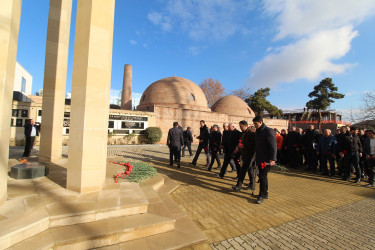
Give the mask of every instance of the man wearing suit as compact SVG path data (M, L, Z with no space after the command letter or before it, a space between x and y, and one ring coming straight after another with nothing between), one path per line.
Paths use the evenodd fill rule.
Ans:
M178 122L174 122L173 124L173 128L169 129L167 140L167 144L170 150L170 165L173 166L173 157L174 155L177 165L177 167L180 168L180 164L181 148L183 145L183 135L182 131L178 126Z
M209 140L210 134L208 127L206 125L204 120L201 120L200 123L200 135L196 138L199 139L199 144L194 158L191 164L195 166L196 166L197 161L202 150L203 149L205 153L206 157L206 166L209 167L210 161L208 151Z
M367 130L367 132L366 132L368 136L369 137L364 140L363 150L367 163L369 182L369 184L365 186L368 187L374 187L375 181L375 134L373 130Z
M256 163L258 166L259 171L260 189L260 193L256 203L260 204L263 203L264 199L268 199L268 179L267 175L270 170L271 166L274 166L277 158L277 146L275 133L273 129L266 126L263 122L263 118L261 116L257 116L253 119L253 123L256 129L255 137L256 159Z
M25 139L26 141L23 157L29 157L31 151L33 147L35 139L36 138L34 137L39 135L39 126L35 125L35 124L32 118L29 121L25 123L24 128Z
M188 148L190 156L192 156L192 153L191 144L193 141L193 137L191 131L191 127L187 127L187 128L188 129L183 132L184 144L182 151L182 157L185 157L185 151L186 147Z

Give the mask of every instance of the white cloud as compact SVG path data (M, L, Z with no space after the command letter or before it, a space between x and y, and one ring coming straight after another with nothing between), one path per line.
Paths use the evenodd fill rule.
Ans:
M208 47L204 46L190 46L188 49L190 54L195 55L193 56L199 55L202 51L203 50Z
M249 80L249 84L258 87L266 86L271 87L281 82L292 82L298 79L316 80L323 74L340 74L353 65L349 64L333 64L331 60L340 58L346 54L350 49L350 42L358 33L353 30L351 26L346 26L339 29L319 32L307 38L303 38L292 44L280 48L279 53L269 54L261 61L256 63L251 70L251 76Z
M136 45L137 43L138 42L134 40L130 40L129 43L132 45Z
M165 31L181 31L188 34L189 37L194 40L202 40L206 39L215 40L225 39L238 32L245 33L248 31L245 25L240 23L240 20L247 20L238 17L246 15L249 11L253 9L253 0L168 0L165 7L159 12L154 11L148 14L148 18L154 25L158 26Z
M312 33L321 31L323 29L336 29L351 24L355 25L361 22L367 18L375 14L375 1L371 0L352 0L348 1L336 0L316 0L306 1L284 0L265 0L264 3L265 12L276 17L278 25L278 33L275 39L281 39L288 36L299 37L311 34Z
M375 1L371 0L342 1L324 0L304 1L284 0L265 0L263 6L266 13L276 21L276 25L277 33L273 39L280 40L285 38L289 38L290 43L280 47L269 47L267 50L267 55L253 66L250 71L251 75L248 80L248 84L258 87L267 86L274 86L278 83L286 83L295 81L299 79L316 80L325 75L339 74L344 72L351 67L355 65L355 62L338 64L333 61L339 59L346 55L351 49L351 42L359 33L353 28L356 25L375 14Z

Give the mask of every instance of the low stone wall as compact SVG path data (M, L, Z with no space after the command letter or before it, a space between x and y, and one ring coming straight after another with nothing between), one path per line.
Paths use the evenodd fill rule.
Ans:
M120 135L110 135L112 136L108 136L107 146L108 145L129 145L146 144L146 140L144 135L124 135L126 136ZM24 146L25 144L25 139L19 139L11 138L10 141L9 146ZM69 144L69 136L63 136L62 146L68 146ZM40 138L38 135L35 139L34 147L35 146L39 146L40 144Z

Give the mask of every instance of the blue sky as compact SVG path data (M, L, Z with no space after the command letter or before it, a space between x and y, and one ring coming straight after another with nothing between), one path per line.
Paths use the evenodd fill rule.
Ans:
M345 112L351 109L357 109L361 104L361 95L366 91L374 90L375 66L375 0L351 0L347 1L335 0L261 0L142 0L138 1L116 0L113 48L112 77L111 89L121 89L124 64L133 65L133 92L141 93L152 83L162 78L177 75L191 80L199 85L205 78L211 78L221 81L227 92L248 86L253 92L262 87L271 87L271 94L268 99L275 105L282 109L303 108L309 99L307 95L324 77L331 77L341 93L347 94L345 98L335 102L331 107ZM32 1L24 0L22 8L17 60L21 65L33 75L33 94L43 87L43 77L49 1L45 0ZM76 7L76 0L73 0L67 85L67 92L71 88Z

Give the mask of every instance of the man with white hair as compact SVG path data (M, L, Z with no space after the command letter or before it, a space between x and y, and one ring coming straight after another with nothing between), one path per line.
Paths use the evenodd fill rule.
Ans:
M332 177L335 175L335 160L337 148L337 142L335 137L331 134L331 130L329 129L325 129L323 133L323 137L321 137L317 146L317 155L320 156L321 169L323 174ZM328 174L328 170L327 161L329 162L330 167L330 171Z
M241 137L241 132L235 128L235 124L229 123L228 127L230 132L229 131L229 135L228 140L226 140L224 145L224 141L223 140L224 153L225 151L224 158L224 162L221 169L219 176L221 178L223 178L226 172L228 164L229 164L231 160L234 160L234 162L236 166L236 170L239 171L240 169L239 156L240 154L235 151Z

